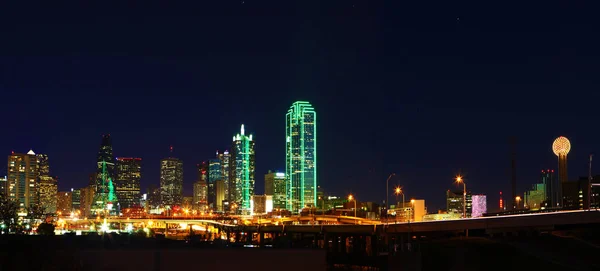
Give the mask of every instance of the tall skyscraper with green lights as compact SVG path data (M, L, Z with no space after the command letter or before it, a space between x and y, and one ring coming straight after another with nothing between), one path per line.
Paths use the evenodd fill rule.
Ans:
M232 146L231 155L229 160L230 164L229 185L230 201L236 205L235 210L236 213L247 214L251 214L251 198L254 194L255 178L255 153L254 146L255 142L253 140L252 135L245 135L244 125L242 125L240 133L234 136Z
M286 209L292 212L296 213L306 206L317 207L317 161L316 120L316 112L310 103L305 101L297 101L291 106L286 115L286 174L287 178L286 187Z

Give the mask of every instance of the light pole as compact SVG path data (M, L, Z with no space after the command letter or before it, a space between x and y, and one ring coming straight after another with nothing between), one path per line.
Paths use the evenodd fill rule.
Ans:
M463 218L466 218L466 184L463 179L459 174L456 178L456 182L458 183L462 183L463 185Z
M387 213L389 209L389 181L393 175L394 177L395 175L395 173L391 173L387 179L386 182L386 216L387 218Z
M405 205L404 207L405 201L405 196L403 192L401 187L396 187L395 190L395 194L398 202L398 198L397 198L399 194L402 194L403 201L402 204L402 211L404 214L405 210ZM397 213L396 216L397 218Z
M354 201L354 217L357 218L356 199L352 196L354 195L349 195L348 198L349 201ZM355 220L355 225L356 223L356 218Z

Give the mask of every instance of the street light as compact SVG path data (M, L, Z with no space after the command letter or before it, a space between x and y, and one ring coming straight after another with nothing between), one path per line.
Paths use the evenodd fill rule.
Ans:
M402 194L403 200L402 204L402 208L404 208L404 205L405 199L403 191L401 187L396 187L395 190L394 194L395 192L396 197L401 194Z
M386 182L386 213L389 208L389 181L393 175L394 177L395 175L395 173L391 173L387 179ZM386 216L387 218L387 215Z
M516 199L517 205L517 209L519 209L520 205L521 197L520 196L516 196L515 201Z
M457 183L462 183L463 185L463 218L466 218L466 184L463 179L462 176L458 175L455 179Z
M357 217L356 202L355 197L354 199L353 195L350 194L348 197L349 202L350 201L354 201L354 215L355 219ZM356 219L355 222L356 224Z

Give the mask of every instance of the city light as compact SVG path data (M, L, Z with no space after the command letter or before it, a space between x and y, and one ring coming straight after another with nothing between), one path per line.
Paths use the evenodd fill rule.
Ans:
M556 156L566 156L569 152L571 148L571 146L570 142L566 137L562 136L556 138L552 146L553 151Z

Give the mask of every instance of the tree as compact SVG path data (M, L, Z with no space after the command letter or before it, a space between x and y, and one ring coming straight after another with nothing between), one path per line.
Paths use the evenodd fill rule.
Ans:
M44 218L45 212L44 208L40 205L42 204L36 204L27 208L27 218L32 219L30 220L40 219Z
M16 223L18 219L18 214L19 204L15 201L3 196L0 196L0 219L3 223L2 232L8 233L12 227L13 228Z
M55 227L53 224L44 222L40 224L37 229L38 234L43 235L54 235L55 233Z

